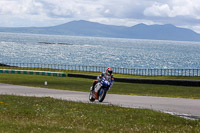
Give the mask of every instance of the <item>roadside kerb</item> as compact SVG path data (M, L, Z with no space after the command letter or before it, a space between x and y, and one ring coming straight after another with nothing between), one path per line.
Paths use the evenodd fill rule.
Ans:
M168 85L184 86L196 86L196 87L200 86L200 80L183 80L167 79L145 79L129 78L121 78L115 77L115 81L118 82L134 83L149 84L153 84ZM76 74L68 73L68 77L76 77L83 78L96 79L97 77L96 75L92 75L80 74Z
M16 74L25 74L29 75L27 74L32 75L39 75L50 76L65 77L68 75L66 73L56 72L41 71L37 71L25 70L18 70L4 69L0 69L0 73Z

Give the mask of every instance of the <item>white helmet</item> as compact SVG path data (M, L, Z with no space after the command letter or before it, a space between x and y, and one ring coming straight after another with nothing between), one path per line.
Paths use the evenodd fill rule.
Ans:
M112 75L112 68L110 67L109 66L106 70L106 74L111 75Z

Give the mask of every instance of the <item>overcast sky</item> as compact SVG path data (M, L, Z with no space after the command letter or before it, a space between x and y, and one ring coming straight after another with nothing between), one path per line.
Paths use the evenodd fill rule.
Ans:
M0 27L18 27L37 26L35 27L51 26L65 23L74 20L85 20L107 24L118 25L131 26L135 25L139 23L152 24L172 24L176 26L181 27L189 28L199 33L200 33L200 0L0 0Z

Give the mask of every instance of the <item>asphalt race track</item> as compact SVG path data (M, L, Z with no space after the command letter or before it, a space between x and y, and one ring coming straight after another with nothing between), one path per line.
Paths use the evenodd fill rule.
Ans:
M160 97L142 96L136 96L124 95L108 94L102 104L111 104L120 106L124 107L137 108L143 108L150 109L167 113L169 113L183 117L191 119L196 119L200 118L200 101L199 99L195 99L173 98ZM53 98L80 102L89 103L89 93L85 92L70 91L62 90L49 89L43 88L33 87L29 87L16 85L2 84L0 82L0 94L16 95L21 96L25 96L46 97L51 97ZM97 103L99 102L94 102Z

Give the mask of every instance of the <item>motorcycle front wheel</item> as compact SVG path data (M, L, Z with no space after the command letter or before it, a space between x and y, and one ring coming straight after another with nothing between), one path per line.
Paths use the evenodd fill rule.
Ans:
M95 100L93 97L93 91L91 89L89 96L89 100L92 102L96 101Z
M105 98L107 91L105 89L101 88L99 92L98 102L99 100L99 102L103 102L103 101Z

